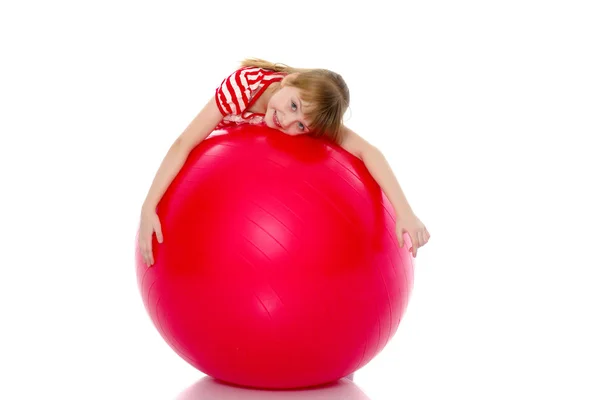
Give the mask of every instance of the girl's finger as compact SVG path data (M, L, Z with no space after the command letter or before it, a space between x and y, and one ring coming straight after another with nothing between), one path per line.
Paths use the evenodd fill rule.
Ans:
M146 262L146 254L145 249L143 245L140 245L140 254L144 262L145 264Z
M149 266L151 263L151 244L149 244L147 243L145 247L145 254L146 264Z
M414 233L416 232L411 232L410 235L412 246L410 250L412 253L413 257L416 257L417 253L418 245L418 236Z
M419 242L419 247L421 247L425 244L424 233L421 231L418 232Z

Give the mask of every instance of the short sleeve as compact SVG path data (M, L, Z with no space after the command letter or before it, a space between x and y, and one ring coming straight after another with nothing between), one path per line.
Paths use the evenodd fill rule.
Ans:
M220 111L223 116L232 115L241 115L247 108L251 100L253 92L257 89L260 84L262 76L261 70L257 68L244 67L237 70L223 80L219 87L217 87L215 95L216 102Z

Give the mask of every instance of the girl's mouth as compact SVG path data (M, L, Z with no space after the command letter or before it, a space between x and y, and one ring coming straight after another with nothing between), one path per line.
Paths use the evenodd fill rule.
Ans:
M274 111L273 116L273 122L275 125L276 126L280 128L282 127L278 120L276 113L278 112Z

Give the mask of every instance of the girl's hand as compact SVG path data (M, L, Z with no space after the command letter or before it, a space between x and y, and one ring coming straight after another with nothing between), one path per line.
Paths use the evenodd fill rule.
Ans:
M147 266L150 266L154 264L154 260L152 248L152 243L153 233L156 233L156 236L159 243L163 243L163 238L161 228L161 224L158 216L155 211L144 208L141 213L139 237L139 246L143 259Z
M410 214L397 219L396 224L396 232L400 247L404 247L404 241L403 234L408 232L413 246L408 250L412 253L413 257L416 257L418 248L423 246L429 241L430 235L423 223L413 214Z

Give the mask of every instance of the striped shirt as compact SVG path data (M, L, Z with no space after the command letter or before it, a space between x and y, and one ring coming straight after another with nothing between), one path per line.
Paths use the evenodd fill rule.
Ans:
M223 80L219 87L216 88L215 98L218 107L223 117L222 121L216 126L215 130L224 128L228 126L236 125L245 123L259 125L264 124L264 120L265 114L247 111L263 93L271 83L280 81L285 77L285 73L268 70L255 67L241 67Z

